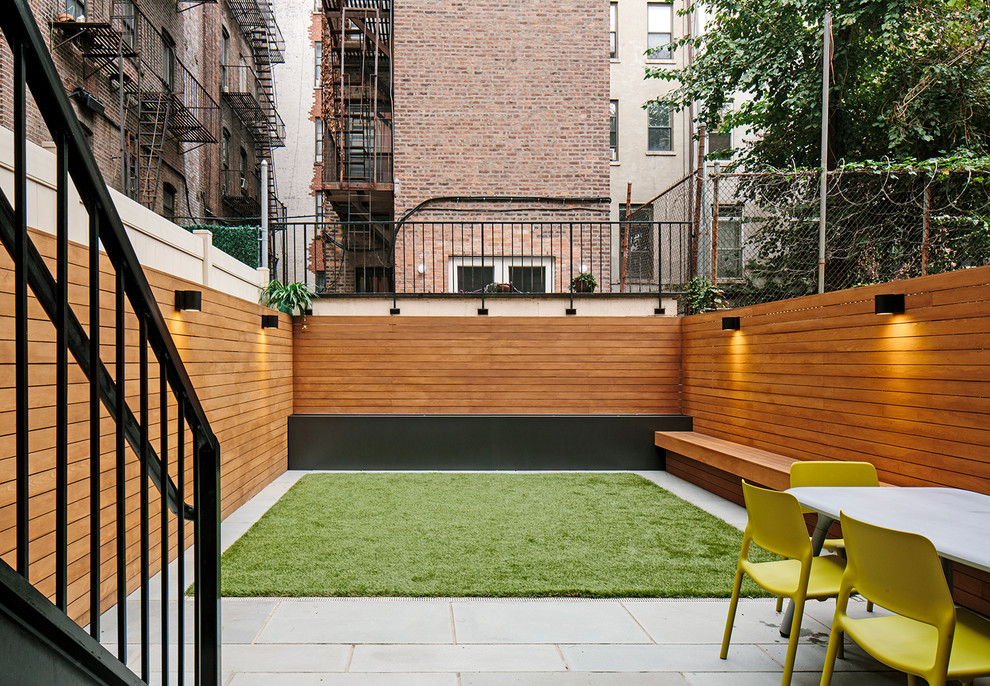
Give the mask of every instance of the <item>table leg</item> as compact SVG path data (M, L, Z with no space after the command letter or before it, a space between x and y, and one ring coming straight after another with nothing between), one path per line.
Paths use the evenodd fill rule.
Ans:
M952 560L940 557L941 564L947 583L950 593L952 592L954 587L953 572L953 562Z
M818 514L815 531L813 533L811 542L814 556L819 555L821 551L828 531L835 520L823 514ZM779 632L782 637L789 637L792 624L794 609L793 600L789 601L780 626Z

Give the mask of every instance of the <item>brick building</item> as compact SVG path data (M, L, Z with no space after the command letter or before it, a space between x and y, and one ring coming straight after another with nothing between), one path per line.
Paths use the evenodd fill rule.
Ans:
M320 206L316 218L328 220L314 251L325 256L315 283L329 291L407 290L418 282L433 292L468 291L492 281L526 283L526 291L567 290L572 273L591 267L581 253L568 252L574 231L597 246L598 276L608 269L610 240L599 223L608 221L608 8L599 0L577 0L533 6L498 0L442 5L415 0L393 7L391 0L327 0L313 12L322 29L313 49L319 49L314 186ZM394 240L396 266L390 268Z
M32 7L77 114L87 132L102 174L109 185L168 218L183 223L224 221L257 224L265 194L260 186L260 165L282 141L285 131L275 107L272 65L282 61L282 41L269 0L34 0ZM49 135L36 111L29 112L29 137L42 144ZM0 125L12 128L11 99L0 100ZM270 213L279 215L273 168L268 189ZM0 59L0 69L7 78L12 71L12 57L4 44Z

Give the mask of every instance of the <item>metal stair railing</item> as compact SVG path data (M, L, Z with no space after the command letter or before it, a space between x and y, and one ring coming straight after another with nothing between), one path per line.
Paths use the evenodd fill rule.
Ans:
M16 572L30 583L39 557L48 561L47 537L36 538L28 523L50 514L31 493L46 486L31 443L45 440L32 431L32 395L30 346L39 345L29 332L29 320L41 309L55 331L54 531L54 613L67 621L88 615L88 634L78 630L65 631L57 638L87 671L105 674L104 683L135 683L124 666L128 664L127 585L139 585L141 646L140 679L151 682L151 634L160 628L161 664L154 667L165 684L173 672L181 685L188 670L195 673L195 684L220 684L219 524L220 448L121 221L26 0L13 0L0 16L0 28L14 56L11 89L14 111L14 202L0 191L0 240L12 257L14 276L15 436ZM28 90L56 145L56 211L54 275L27 229L28 189L27 144ZM69 522L70 354L86 382L72 385L88 388L88 416L82 423L74 410L73 428L89 426L89 440L72 442L74 478L85 484L77 475L88 447L88 523L88 569L70 581L70 571L87 565L70 565L68 532L80 522ZM78 316L69 297L69 183L75 187L88 215L88 311ZM173 635L182 648L186 644L184 555L187 520L194 526L194 665L186 665L185 650L169 655ZM110 601L116 601L117 667L84 664L88 656L100 662L101 615ZM101 242L113 275L113 342L101 345ZM151 625L149 577L154 565L161 568L162 618L158 628ZM116 539L115 574L104 574L100 534L114 529ZM151 485L159 490L158 557L152 559ZM139 527L139 575L128 566L129 540ZM170 530L177 536L177 579L168 577ZM114 449L104 454L101 441L106 423L113 423ZM102 489L112 476L116 488L109 504ZM136 462L141 472L136 486L126 471ZM170 625L169 600L177 601L177 624ZM131 408L135 380L140 389L137 414ZM101 347L112 350L113 367L101 358ZM137 359L131 324L137 319ZM101 592L104 584L116 587L113 595ZM29 309L29 291L40 308ZM3 584L5 599L16 584ZM127 375L137 362L137 379ZM191 486L194 505L185 504ZM82 269L73 256L73 274ZM78 391L71 398L78 407Z

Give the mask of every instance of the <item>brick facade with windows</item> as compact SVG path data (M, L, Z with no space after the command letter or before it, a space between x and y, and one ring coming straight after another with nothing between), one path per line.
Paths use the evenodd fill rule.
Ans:
M77 116L90 134L90 145L107 185L131 196L161 214L173 212L178 223L196 223L216 217L255 224L260 213L259 156L254 126L224 98L224 51L233 68L247 73L256 67L251 43L226 2L200 4L162 0L146 0L130 3L120 0L30 0L32 10L68 94L82 88L104 108L83 106L81 97L71 99ZM132 54L98 61L84 55L94 45L94 24L107 21L112 27L109 39L115 43L133 25ZM231 132L233 169L239 166L239 149L245 148L247 183L242 184L236 168L236 197L225 194L225 180L221 168L221 131ZM160 148L153 151L139 132L155 100L161 103L160 129L165 131ZM33 105L29 101L28 138L42 144L52 138ZM0 46L0 80L10 84L13 70L12 56L5 41ZM0 99L0 126L13 129L13 103L9 95ZM188 122L183 106L201 129L184 142L177 140L175 132ZM122 67L127 88L119 88L117 72ZM179 124L165 124L176 111L181 111ZM128 165L139 167L125 175L121 147ZM226 50L221 51L222 35L227 35ZM77 16L67 23L67 9ZM141 179L141 169L155 169ZM125 111L122 137L120 108Z

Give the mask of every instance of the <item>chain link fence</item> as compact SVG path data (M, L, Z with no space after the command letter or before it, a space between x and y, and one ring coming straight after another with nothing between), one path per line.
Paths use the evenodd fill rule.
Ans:
M730 307L780 300L819 292L820 173L814 171L786 173L721 173L717 167L703 175L690 175L631 213L630 221L681 223L687 233L679 238L680 254L684 268L670 270L685 279L680 283L664 283L664 291L685 294L680 312L707 309L719 303L719 290ZM837 171L828 173L825 233L824 291L830 291L990 264L990 175L983 172L935 172L917 168L879 171Z

